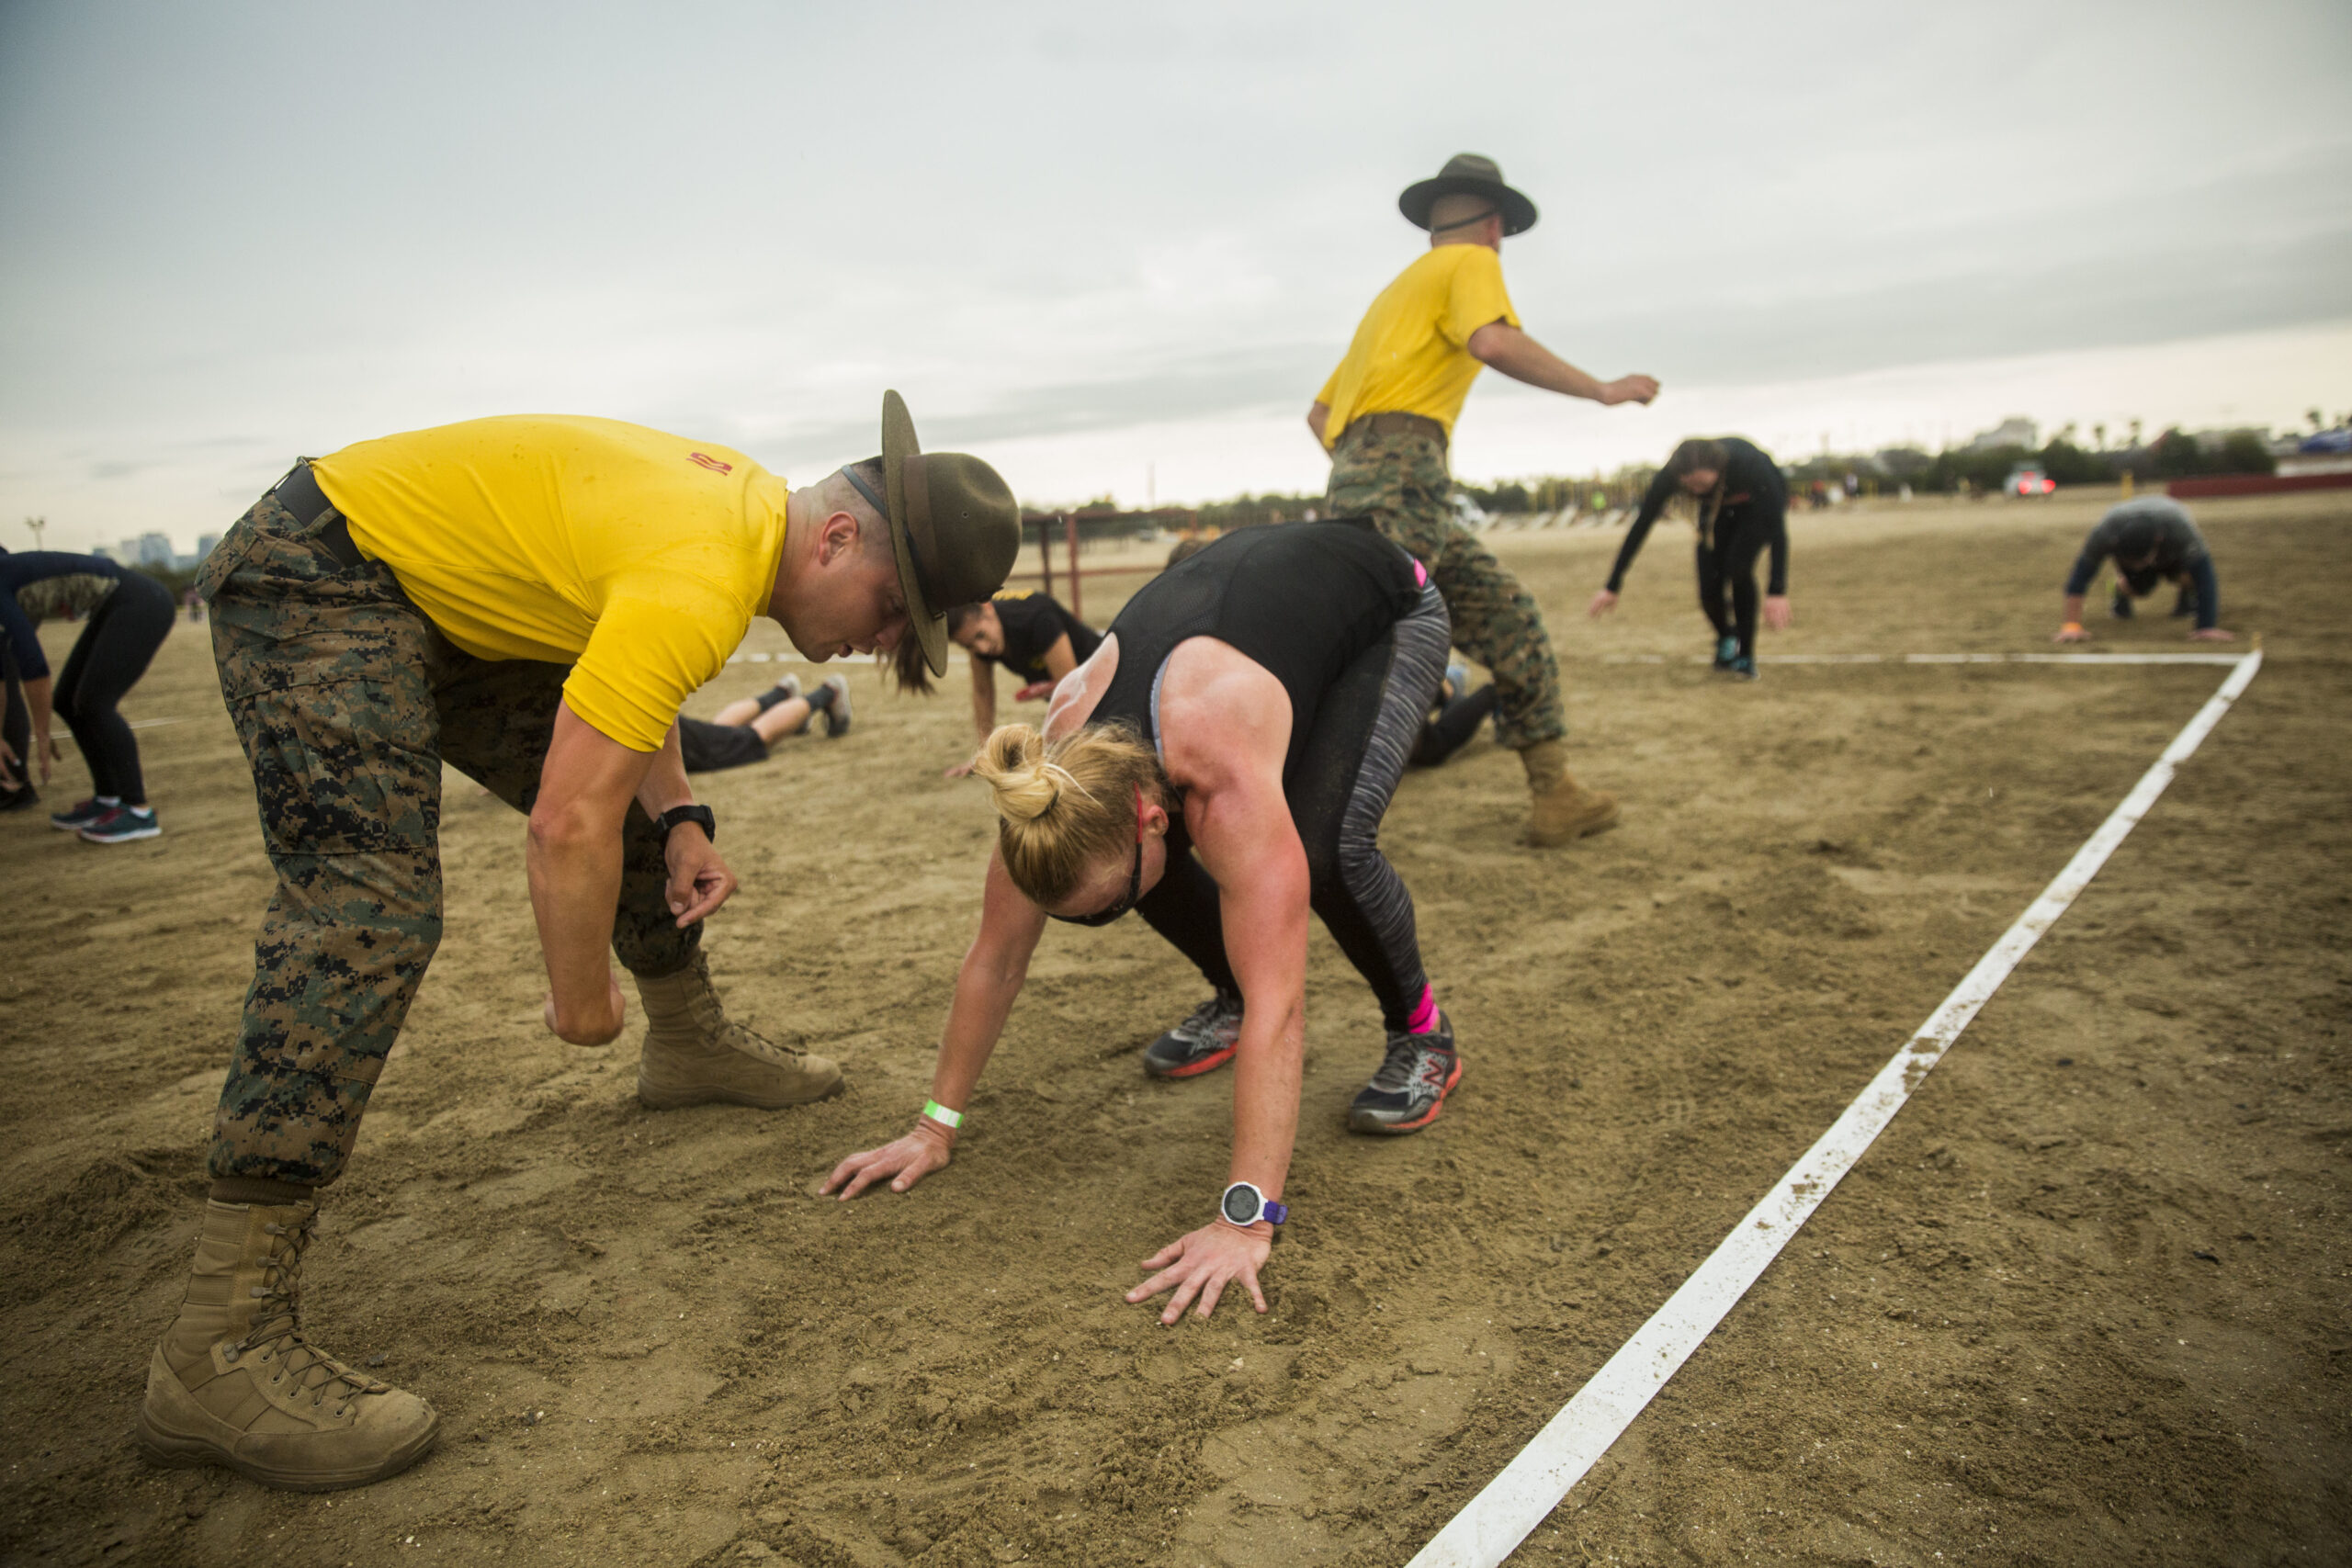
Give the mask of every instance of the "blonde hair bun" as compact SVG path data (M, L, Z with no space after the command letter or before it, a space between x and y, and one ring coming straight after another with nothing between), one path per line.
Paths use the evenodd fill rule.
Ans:
M1007 870L1023 893L1042 906L1058 903L1082 880L1092 859L1126 853L1136 840L1136 791L1164 800L1169 793L1156 753L1124 725L1089 725L1051 743L1030 724L1008 724L992 732L974 761L972 773L988 784L1000 821L1000 846Z
M1077 788L1076 782L1063 766L1047 759L1046 739L1038 730L1027 724L1010 724L993 730L975 762L973 772L991 787L994 806L1000 816L1012 822L1033 822L1056 807L1064 788Z

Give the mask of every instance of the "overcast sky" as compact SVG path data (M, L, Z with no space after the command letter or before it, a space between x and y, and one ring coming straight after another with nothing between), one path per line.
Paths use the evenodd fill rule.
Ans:
M1608 411L1481 381L1456 449L1466 476L1589 469L1731 423L1778 446L1942 438L1999 417L2295 421L2307 402L2352 406L2352 5L2300 4L1727 5L911 6L50 4L0 0L0 516L51 518L52 545L220 529L299 453L469 415L533 411L602 412L739 446L796 481L873 449L880 390L903 390L927 445L989 455L1027 499L1202 500L1248 488L1319 488L1324 464L1298 421L1372 295L1427 242L1396 213L1396 191L1465 148L1495 156L1544 217L1503 251L1509 286L1531 332L1597 375L1650 371L1668 387L1657 409Z

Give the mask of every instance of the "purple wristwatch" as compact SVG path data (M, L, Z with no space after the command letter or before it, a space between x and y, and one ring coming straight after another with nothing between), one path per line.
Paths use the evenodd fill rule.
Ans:
M1284 1223L1290 1211L1286 1205L1267 1201L1260 1189L1249 1181L1235 1181L1225 1190L1219 1207L1221 1218L1244 1229L1261 1218L1276 1227Z

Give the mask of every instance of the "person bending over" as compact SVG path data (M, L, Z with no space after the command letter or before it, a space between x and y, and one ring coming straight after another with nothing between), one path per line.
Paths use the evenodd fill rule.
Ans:
M1303 988L1311 908L1378 997L1386 1031L1384 1061L1347 1112L1355 1131L1403 1134L1430 1124L1463 1072L1453 1032L1421 967L1410 896L1376 845L1378 829L1441 675L1450 632L1442 600L1414 558L1368 528L1305 522L1238 531L1143 587L1120 613L1097 653L1057 688L1043 734L1021 724L996 731L974 771L991 785L1001 830L987 870L980 931L961 965L925 1111L904 1137L842 1159L821 1188L847 1198L880 1181L901 1192L948 1163L961 1113L1001 1033L1047 919L1102 927L1133 908L1197 966L1215 994L1190 1020L1147 1048L1145 1067L1157 1077L1189 1077L1234 1060L1234 1138L1224 1201L1203 1190L1198 1208L1213 1216L1144 1262L1154 1273L1126 1295L1132 1303L1173 1292L1160 1320L1172 1324L1196 1298L1203 1317L1237 1280L1265 1311L1260 1282L1281 1200L1295 1134L1303 1044Z
M995 668L1001 662L1022 681L1014 700L1034 700L1049 695L1055 683L1092 655L1102 638L1046 592L1005 590L988 602L955 607L948 612L949 637L970 654L973 715L978 739L984 742L997 726ZM945 770L945 777L963 777L972 771L970 760Z
M101 557L52 551L0 552L0 645L14 658L28 711L29 748L20 752L15 741L0 741L0 760L15 771L25 761L45 785L57 753L51 735L52 715L65 719L90 774L94 795L51 818L53 826L94 843L111 844L155 838L162 829L146 798L139 747L117 705L144 672L175 620L170 592L152 578ZM71 611L88 616L62 672L53 677L35 629L41 618Z
M729 704L709 722L680 715L677 720L684 771L690 774L715 772L764 761L774 742L807 731L816 713L824 715L827 739L837 739L849 730L852 714L846 678L835 673L805 696L797 675L789 675L764 693Z
M266 1484L317 1491L373 1482L410 1465L432 1445L438 1420L425 1401L345 1364L306 1341L300 1283L322 1190L345 1173L368 1102L442 937L441 807L445 762L528 815L526 870L548 986L541 1019L567 1043L601 1045L621 1034L628 1009L613 960L632 975L645 1015L636 1095L649 1111L715 1102L777 1109L830 1096L842 1083L835 1064L767 1041L728 1016L700 945L704 923L737 887L684 774L675 716L763 613L813 661L915 643L933 671L946 664L943 607L993 592L1019 551L1018 508L1001 477L975 457L920 452L903 401L885 394L881 455L794 490L741 452L614 421L559 416L484 419L368 441L295 466L233 525L199 572L226 705L250 762L277 886L262 920L238 1038L214 1120L209 1198L184 1303L152 1355L138 1434L161 1463L224 1465Z
M1627 571L1668 502L1679 491L1695 498L1698 508L1696 567L1700 605L1715 635L1713 669L1739 679L1756 679L1755 647L1758 605L1755 574L1757 557L1770 546L1770 579L1761 604L1763 623L1775 631L1786 629L1793 618L1787 592L1787 480L1770 457L1744 438L1685 439L1656 475L1613 565L1607 585L1589 602L1589 614L1597 617L1614 608Z
M2088 535L2064 588L2062 629L2052 639L2062 644L2087 641L2091 636L2083 625L2084 599L2103 561L2112 556L2118 575L2110 613L2120 619L2132 616L2134 600L2152 594L2162 582L2175 582L2178 589L2172 613L2176 617L2195 616L2190 640L2233 641L2233 634L2220 627L2218 583L2208 546L2186 508L2166 496L2150 496L2126 502L2109 510Z

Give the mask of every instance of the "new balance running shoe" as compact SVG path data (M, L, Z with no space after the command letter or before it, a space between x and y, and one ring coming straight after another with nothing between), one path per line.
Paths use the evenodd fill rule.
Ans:
M79 830L79 837L85 841L101 844L121 843L157 837L162 829L153 808L124 806L113 808Z
M1183 1078L1209 1072L1229 1061L1235 1053L1243 1016L1243 1002L1239 996L1219 990L1194 1010L1185 1021L1155 1040L1144 1052L1144 1066L1148 1075L1164 1078Z
M116 807L101 804L93 797L81 801L66 811L51 814L51 826L61 830L76 833L102 818Z
M1348 1122L1351 1131L1398 1135L1420 1130L1438 1118L1448 1092L1461 1080L1463 1067L1448 1018L1441 1012L1437 1029L1426 1033L1390 1032L1384 1066L1352 1101Z

